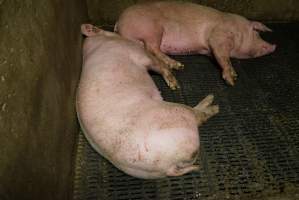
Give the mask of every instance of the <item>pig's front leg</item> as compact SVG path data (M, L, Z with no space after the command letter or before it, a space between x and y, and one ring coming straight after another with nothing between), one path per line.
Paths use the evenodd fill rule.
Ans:
M162 75L164 79L167 84L172 90L176 90L176 89L180 88L180 87L175 77L172 73L170 68L165 64L153 55L152 56L149 52L148 55L152 61L148 67L149 69L154 71Z
M145 48L160 60L170 67L171 69L175 69L177 70L185 68L183 67L185 66L181 63L171 58L162 52L161 51L159 46L160 46L159 42L157 41L152 41L150 42L146 41L145 44Z
M233 86L235 81L237 78L237 74L232 66L230 59L230 53L234 46L234 37L232 33L230 33L223 31L219 31L215 30L217 31L213 31L209 39L209 43L210 47L211 48L215 58L222 69L222 76L225 81L230 85Z

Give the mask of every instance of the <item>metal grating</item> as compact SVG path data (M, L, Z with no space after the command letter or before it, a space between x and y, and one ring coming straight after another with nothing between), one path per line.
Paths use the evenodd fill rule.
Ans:
M260 58L245 60L233 60L234 67L238 73L239 78L235 87L227 87L220 77L220 73L215 64L210 58L203 56L175 56L186 66L183 72L177 72L176 76L180 83L182 88L176 92L170 91L160 76L153 74L153 78L161 91L165 100L182 103L193 106L200 100L210 93L214 94L221 110L219 114L200 128L201 148L201 154L198 161L201 167L200 172L188 174L180 177L175 177L158 180L144 180L133 178L119 171L94 151L90 147L81 133L79 135L75 171L74 200L88 199L143 200L150 199L191 200L223 200L227 199L236 200L256 199L277 200L299 200L299 69L299 23L290 23L288 24L269 24L275 32L263 36L269 41L275 41L278 45L278 49L274 54Z

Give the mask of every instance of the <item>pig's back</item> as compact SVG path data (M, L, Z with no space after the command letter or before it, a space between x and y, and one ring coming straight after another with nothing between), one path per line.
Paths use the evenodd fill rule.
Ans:
M207 7L196 4L184 2L156 2L150 3L138 4L128 8L122 14L119 19L118 25L120 34L132 40L136 39L143 40L141 34L149 38L153 37L154 31L152 30L163 30L163 35L160 48L164 53L175 55L176 54L195 54L200 53L205 54L209 54L209 46L207 42L211 30L219 23L221 23L221 18L224 13L212 8Z
M204 6L198 4L186 2L170 2L164 1L166 2L158 2L152 3L152 8L160 10L160 11L166 18L170 18L178 20L182 19L185 23L187 19L192 20L190 21L194 20L194 17L198 19L200 18L204 19L205 18L211 19L210 18L216 17L223 12L221 12L213 8Z
M212 21L218 18L224 13L213 8L204 6L198 4L186 2L174 2L162 1L160 2L150 2L138 4L132 6L128 8L121 14L120 18L128 18L133 21L141 19L145 16L148 18L163 20L175 20L178 22L183 22L183 24L190 22L199 21Z
M123 45L115 47L113 43L109 46L104 44L94 52L89 54L82 71L81 78L77 94L77 109L80 122L89 141L93 144L94 148L105 156L112 155L113 148L110 146L120 146L116 144L120 138L131 133L126 133L121 136L120 133L128 131L134 128L133 122L138 115L146 105L151 103L153 97L162 99L154 83L147 72L145 67L136 66L127 55L129 56L131 48L127 49ZM118 52L118 48L123 49Z

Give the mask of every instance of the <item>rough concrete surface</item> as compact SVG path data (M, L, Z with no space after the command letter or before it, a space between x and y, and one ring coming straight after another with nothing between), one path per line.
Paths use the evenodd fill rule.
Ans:
M293 0L222 0L185 0L183 1L187 1L204 5L210 6L223 11L237 13L245 16L251 19L254 19L266 21L278 21L299 20L299 1ZM91 20L96 23L101 24L113 24L118 17L122 10L123 10L131 5L142 2L157 1L155 0L112 0L108 1L98 0L86 0L88 7L88 12ZM184 0L178 0L179 2Z
M71 191L72 184L72 168L74 145L78 128L74 106L75 90L79 76L81 64L81 42L80 25L87 17L85 1L81 0L49 0L45 1L33 0L0 0L0 93L0 139L1 143L0 150L0 200L27 199L68 199Z

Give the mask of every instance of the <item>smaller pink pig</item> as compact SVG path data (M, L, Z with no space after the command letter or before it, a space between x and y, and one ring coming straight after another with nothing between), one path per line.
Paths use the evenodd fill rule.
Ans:
M170 58L166 54L174 55L195 54L202 54L209 55L213 54L222 69L222 77L229 85L234 85L237 75L231 64L230 57L237 58L250 58L262 56L270 53L274 51L277 46L268 43L259 36L259 31L272 31L261 22L250 21L243 17L235 14L225 13L212 8L185 2L155 2L153 3L137 4L126 9L121 15L115 27L115 31L124 37L133 40L138 40L144 43L146 48L158 58L167 64L172 68L179 68L184 65Z
M193 108L180 104L163 101L161 95L147 71L154 70L162 75L171 88L176 86L175 80L167 66L159 61L144 49L142 45L123 38L117 34L105 31L89 24L83 24L81 28L83 34L87 36L84 42L83 53L83 66L79 86L77 92L77 102L76 107L78 116L83 132L93 148L118 168L128 174L140 178L151 179L169 176L178 176L199 169L194 163L198 156L200 144L198 130L198 126L217 113L219 109L217 105L211 105L214 97L210 95Z

